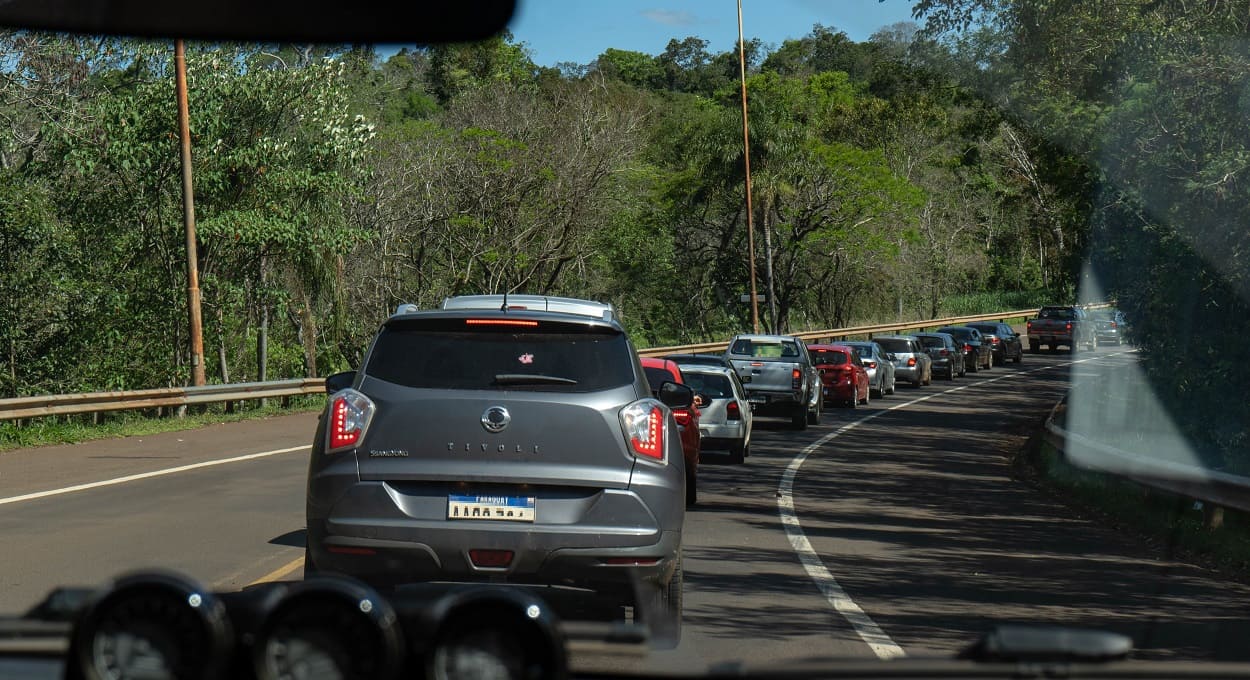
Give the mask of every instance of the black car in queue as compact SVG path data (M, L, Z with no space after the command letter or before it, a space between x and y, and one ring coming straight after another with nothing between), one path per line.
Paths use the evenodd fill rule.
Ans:
M951 335L962 348L967 372L976 372L983 368L987 370L991 368L993 363L992 352L990 344L984 341L980 331L969 326L948 326L940 328L935 332Z
M1000 322L979 322L966 325L977 330L982 334L983 342L990 344L993 363L997 365L1002 365L1008 360L1018 363L1022 362L1023 352L1023 344L1019 336L1008 324Z
M947 380L952 380L956 377L965 375L967 371L965 367L964 352L953 336L948 333L931 332L933 333L914 333L932 359L932 369L934 374L941 375Z

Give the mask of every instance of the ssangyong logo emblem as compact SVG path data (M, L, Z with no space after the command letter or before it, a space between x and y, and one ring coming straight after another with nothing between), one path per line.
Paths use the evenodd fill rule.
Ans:
M492 406L485 411L481 417L481 423L486 430L493 433L500 432L506 428L510 422L511 418L510 414L507 409L501 406Z

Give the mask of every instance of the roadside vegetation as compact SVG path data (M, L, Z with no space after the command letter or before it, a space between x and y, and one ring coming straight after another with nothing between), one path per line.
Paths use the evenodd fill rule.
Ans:
M821 24L781 45L746 43L758 276L764 327L780 331L951 315L1074 300L1077 290L1112 299L1126 312L1153 384L1215 468L1242 454L1250 431L1250 399L1228 399L1227 387L1250 383L1250 363L1239 360L1250 321L1246 173L1250 136L1244 93L1250 90L1250 11L1245 0L1061 4L1043 0L917 0L914 22L885 27L862 43ZM523 45L507 35L479 43L381 54L367 47L192 45L188 57L207 367L213 383L319 375L354 366L378 323L402 301L430 307L446 295L507 290L592 297L614 302L638 345L668 345L727 337L749 325L747 240L737 52L711 52L703 39L674 37L660 55L608 49L589 64L535 65ZM157 387L187 382L185 276L171 48L169 44L11 32L0 38L0 396ZM1202 364L1201 377L1174 368L1180 355Z

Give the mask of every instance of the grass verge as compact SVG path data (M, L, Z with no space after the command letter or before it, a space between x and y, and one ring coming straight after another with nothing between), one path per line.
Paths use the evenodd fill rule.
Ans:
M325 399L324 395L307 395L291 398L289 407L282 407L279 399L270 399L268 405L261 407L259 402L244 402L232 413L226 413L223 404L208 405L197 412L189 406L186 415L158 417L154 411L126 411L101 414L98 423L92 415L54 416L27 420L20 426L13 422L0 422L0 452L23 448L72 443L102 439L154 434L192 429L212 424L234 422L296 413L317 411L324 407Z
M1051 492L1069 506L1099 519L1119 531L1138 536L1168 557L1202 565L1219 571L1239 581L1250 581L1250 515L1230 509L1223 510L1223 524L1217 528L1207 527L1205 510L1193 500L1157 491L1115 476L1079 468L1068 463L1064 455L1038 435L1032 437L1016 461L1017 471L1033 483Z

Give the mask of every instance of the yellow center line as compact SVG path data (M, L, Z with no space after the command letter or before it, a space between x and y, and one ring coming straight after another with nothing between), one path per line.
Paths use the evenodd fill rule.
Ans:
M249 586L254 586L263 583L279 580L289 575L303 566L305 557L301 556L267 574L259 579L249 584Z

